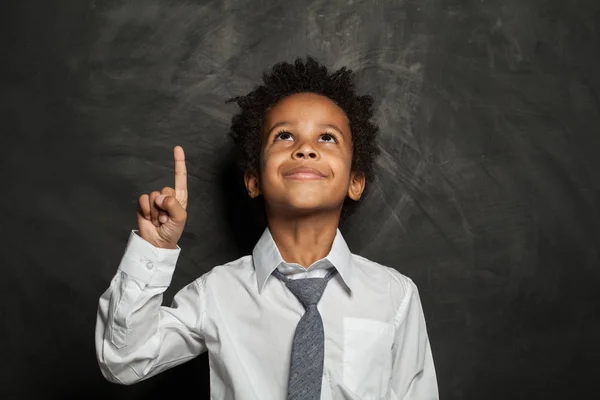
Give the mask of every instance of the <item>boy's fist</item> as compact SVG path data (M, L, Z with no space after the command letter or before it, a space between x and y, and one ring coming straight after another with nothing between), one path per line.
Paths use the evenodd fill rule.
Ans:
M187 173L184 152L182 146L176 146L174 150L175 172L175 188L165 187L160 192L154 191L149 194L144 194L139 197L137 211L137 218L140 236L156 247L175 249L178 241L182 234L187 216L186 210L188 201L187 180Z

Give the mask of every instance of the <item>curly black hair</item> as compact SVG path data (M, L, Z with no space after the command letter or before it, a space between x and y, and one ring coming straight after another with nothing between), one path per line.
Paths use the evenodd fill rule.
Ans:
M238 165L242 172L249 171L259 173L259 159L262 145L263 127L266 112L280 100L292 94L309 92L327 97L340 107L348 117L353 147L352 170L364 174L368 184L374 177L374 162L380 151L377 141L378 126L370 121L373 115L373 98L367 95L359 96L356 92L354 81L355 73L345 67L331 73L322 65L309 55L304 63L301 58L297 58L294 63L280 62L274 65L270 73L263 73L263 84L257 87L245 96L238 96L228 100L227 103L236 102L242 111L232 117L229 136L233 138L238 154ZM345 201L343 216L348 216L355 207L355 201ZM369 187L367 183L365 190Z

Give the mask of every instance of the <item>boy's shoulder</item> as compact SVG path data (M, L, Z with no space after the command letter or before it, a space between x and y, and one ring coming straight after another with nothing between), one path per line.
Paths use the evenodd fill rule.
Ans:
M375 282L379 287L384 287L387 285L394 287L402 291L411 291L416 289L416 286L412 279L400 272L396 269L371 260L363 256L352 253L353 265L353 272L358 275L362 275L362 278L368 279Z
M252 257L252 255L246 255L228 262L224 264L216 265L197 279L206 282L222 281L243 283L242 282L246 279L250 278L254 273L254 267Z
M237 259L221 264L214 266L206 273L211 275L232 274L244 274L248 271L254 271L253 259L252 255L245 255Z
M360 287L363 288L367 295L374 296L379 296L389 299L395 312L396 318L403 313L411 302L420 301L418 289L413 280L396 269L368 259L360 255L352 254L353 260L353 275L355 279L361 281Z

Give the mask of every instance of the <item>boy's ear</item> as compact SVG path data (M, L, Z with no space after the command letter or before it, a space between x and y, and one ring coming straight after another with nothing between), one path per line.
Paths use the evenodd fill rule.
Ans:
M350 183L348 191L348 196L353 200L358 201L360 198L364 190L366 182L366 178L364 173L360 172L356 172L352 171L350 178Z
M259 184L258 175L254 172L247 170L244 174L244 180L246 188L248 193L251 198L256 198L260 193L260 188Z

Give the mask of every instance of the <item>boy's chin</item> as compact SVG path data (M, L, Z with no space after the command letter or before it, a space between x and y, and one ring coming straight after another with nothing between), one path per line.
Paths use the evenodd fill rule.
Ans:
M343 204L333 204L329 202L305 201L294 200L286 204L281 204L278 210L287 215L292 216L298 216L323 215L330 214L334 215L340 211Z

